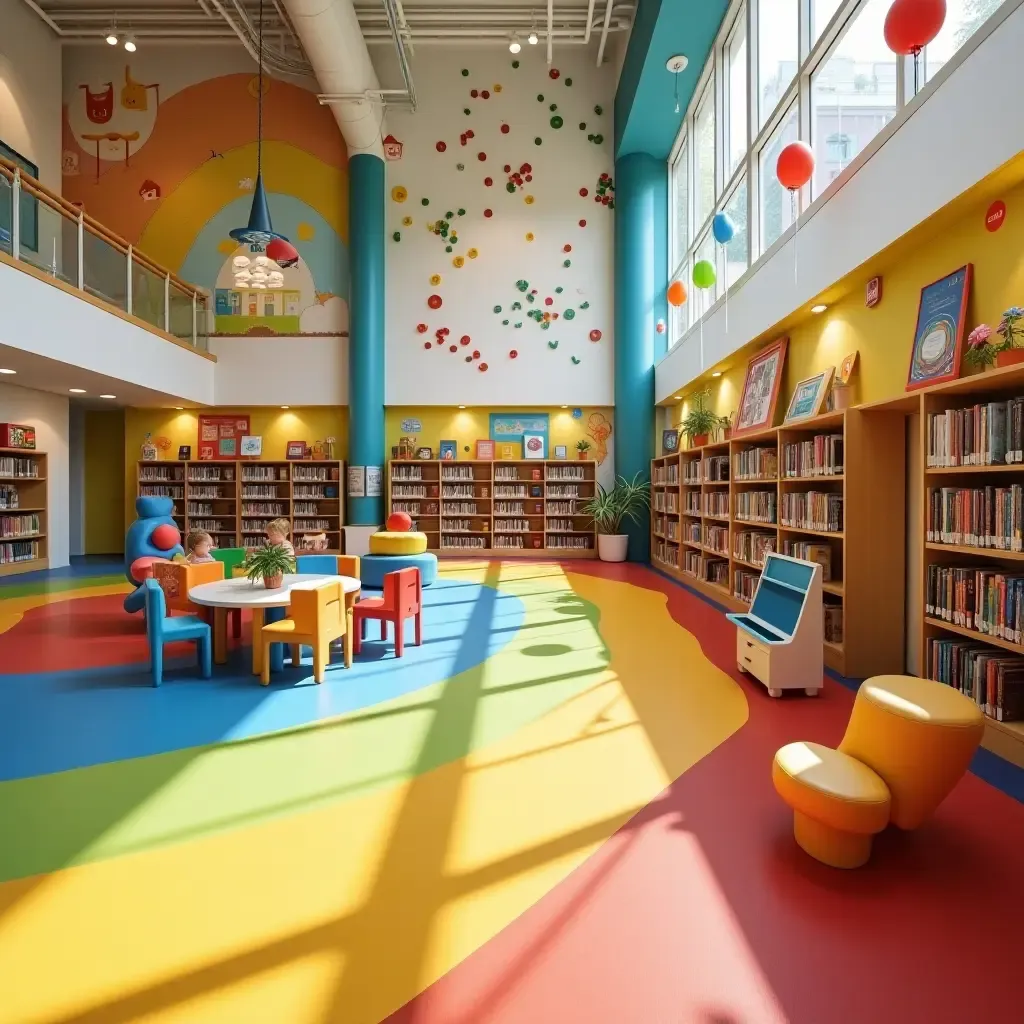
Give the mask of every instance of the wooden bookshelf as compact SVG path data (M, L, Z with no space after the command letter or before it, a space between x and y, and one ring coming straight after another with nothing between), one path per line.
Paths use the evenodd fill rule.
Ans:
M843 675L857 677L904 670L905 449L886 432L904 427L899 413L864 415L849 409L656 458L652 463L652 564L733 612L747 610L767 550L798 555L800 543L829 546L832 578L823 584L824 601L832 620L841 623L841 633L824 644L824 664ZM841 472L821 473L786 469L786 449L818 437L840 437L843 457ZM841 529L802 515L785 518L782 513L811 493L838 498L842 510Z
M0 577L48 568L48 461L46 452L24 449L0 448Z
M336 460L255 461L162 461L137 463L136 495L169 496L175 501L174 518L184 536L194 528L209 531L217 547L259 547L264 541L265 523L280 517L289 520L292 542L299 553L305 536L326 533L329 553L340 553L342 548L344 463Z
M596 534L591 518L578 512L580 504L595 494L597 465L593 461L541 460L458 460L391 460L388 465L388 511L406 511L413 519L416 528L427 535L429 549L440 553L516 557L592 558L596 556Z

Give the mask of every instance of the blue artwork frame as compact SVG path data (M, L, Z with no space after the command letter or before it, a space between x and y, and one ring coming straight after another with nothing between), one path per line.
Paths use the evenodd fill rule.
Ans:
M907 382L905 390L910 391L959 378L963 348L964 330L974 265L968 263L942 278L922 288Z
M549 415L545 413L490 413L489 418L489 439L499 443L523 443L523 433L542 434L545 452L550 451L549 438Z

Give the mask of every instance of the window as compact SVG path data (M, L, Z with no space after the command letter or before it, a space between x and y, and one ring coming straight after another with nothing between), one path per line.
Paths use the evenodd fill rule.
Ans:
M758 7L758 94L760 98L758 125L762 128L769 120L771 115L796 75L799 59L798 16L799 0L760 0Z
M688 303L691 307L691 322L696 322L699 316L706 313L717 297L719 286L718 282L710 288L704 289L698 288L692 282L693 265L703 260L708 260L714 267L716 263L715 241L709 229L696 246L691 263L688 288L690 299Z
M695 191L694 195L695 205L694 228L696 232L713 210L715 199L715 117L713 80L705 89L704 95L697 108L694 120Z
M747 115L747 39L745 10L741 7L725 46L724 52L726 97L725 106L727 113L726 126L726 160L725 176L727 180L744 159L748 148Z
M688 213L689 195L688 146L684 141L673 167L673 176L674 230L672 239L671 266L676 267L684 258L689 248Z
M725 260L720 262L725 264L726 275L721 282L720 293L739 278L746 270L748 266L750 251L748 225L748 192L745 174L741 179L725 207L725 211L733 221L735 228L734 237L725 247Z
M778 181L776 174L776 166L779 154L786 144L798 140L798 118L795 102L765 144L759 158L759 182L761 213L761 239L760 252L765 252L793 222L793 203L791 197Z
M811 39L812 45L817 41L841 5L842 0L811 0L810 12L811 22Z
M947 0L946 18L939 34L925 49L923 55L923 72L921 86L932 79L945 64L970 38L1001 5L1004 0Z
M892 118L897 107L896 86L898 67L895 57L884 42L883 25L891 0L867 0L845 29L833 51L811 77L811 135L816 161L812 195L820 194Z

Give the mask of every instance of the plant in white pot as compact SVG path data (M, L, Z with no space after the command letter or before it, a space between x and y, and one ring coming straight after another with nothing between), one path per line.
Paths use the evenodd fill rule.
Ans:
M267 544L251 553L243 566L250 581L254 584L261 578L266 589L279 589L283 584L283 575L296 572L296 561L282 548L276 545Z
M626 560L628 541L628 536L621 532L624 520L641 524L650 504L649 483L638 473L630 480L619 476L610 490L598 484L595 496L582 505L580 512L591 517L598 531L598 553L601 560L619 562Z

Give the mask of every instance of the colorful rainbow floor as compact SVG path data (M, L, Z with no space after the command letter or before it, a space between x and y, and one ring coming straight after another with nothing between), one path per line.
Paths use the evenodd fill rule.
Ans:
M794 738L836 743L850 711L851 692L829 679L821 697L775 700L733 670L733 635L718 610L645 568L585 563L446 563L428 598L424 644L395 661L390 645L371 642L352 671L334 663L323 686L312 684L309 665L287 670L264 689L247 673L247 647L205 682L183 648L160 689L149 686L142 622L122 612L123 576L59 574L0 587L0 1021L4 1024L264 1024L370 1024L387 1019L405 1024L734 1024L1007 1021L1024 1019L1017 974L1024 941L1024 811L1020 773L984 761L960 784L930 824L913 834L882 835L865 870L841 874L809 860L792 843L790 817L771 789L773 750Z

